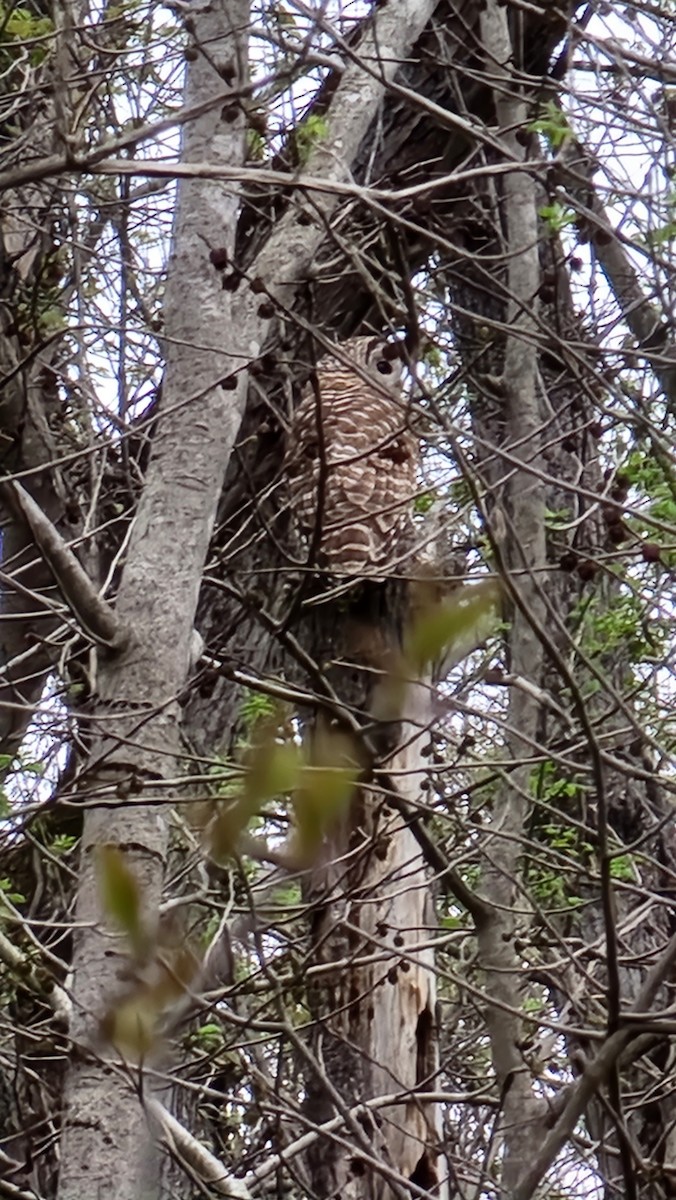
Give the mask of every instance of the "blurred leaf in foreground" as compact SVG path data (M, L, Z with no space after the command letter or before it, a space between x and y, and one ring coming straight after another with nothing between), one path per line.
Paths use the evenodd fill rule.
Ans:
M138 882L126 863L124 856L118 847L105 845L99 848L97 858L99 887L103 908L116 924L127 936L134 951L140 954L144 943L144 934L141 916L141 900Z
M292 799L296 828L294 849L301 864L311 863L316 855L326 833L346 811L363 768L358 746L354 738L345 732L319 726L311 742L307 763L301 768L298 784Z
M445 659L449 654L456 663L479 644L496 627L500 605L500 584L496 577L490 577L473 584L469 584L452 592L450 596L421 607L412 622L405 639L404 662L408 673L417 678L426 673L434 662Z

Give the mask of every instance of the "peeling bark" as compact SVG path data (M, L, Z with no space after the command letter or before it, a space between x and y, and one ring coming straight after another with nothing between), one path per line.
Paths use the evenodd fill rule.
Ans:
M336 1092L340 1100L339 1112L382 1095L402 1093L402 1104L378 1116L365 1112L356 1118L361 1126L350 1150L328 1138L320 1140L307 1154L313 1192L326 1197L344 1195L357 1200L383 1200L408 1195L407 1180L437 1196L445 1196L447 1170L440 1141L437 1105L426 1101L424 1093L436 1090L438 1068L436 994L433 937L436 924L431 877L413 833L389 804L387 794L363 788L356 796L349 814L323 848L324 868L314 870L311 884L313 961L324 963L376 954L375 964L338 970L313 988L318 1070L308 1083L308 1111L316 1122L329 1121L336 1111ZM410 689L402 731L402 747L386 763L387 776L401 798L419 802L425 771L420 749L429 738L429 688L421 684ZM391 1179L378 1172L378 1159L395 1172ZM365 1136L372 1159L359 1153Z

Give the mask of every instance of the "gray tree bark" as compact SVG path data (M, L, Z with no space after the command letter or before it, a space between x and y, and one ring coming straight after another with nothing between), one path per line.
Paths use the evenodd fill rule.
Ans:
M151 458L117 598L117 617L130 636L126 650L99 662L98 695L90 726L96 741L78 780L80 795L95 801L85 812L76 916L78 930L73 954L73 1055L67 1079L58 1200L155 1195L158 1188L158 1166L140 1100L148 1081L132 1062L125 1071L117 1054L102 1040L105 1018L124 997L123 969L130 950L102 903L98 879L101 847L115 847L122 853L139 886L146 937L155 940L168 844L168 803L175 797L180 769L179 693L190 665L190 648L200 583L226 467L241 418L240 402L219 383L240 365L240 342L224 343L224 331L235 329L231 294L223 290L209 256L209 247L233 247L239 196L207 182L184 181L179 190L165 305L166 377ZM188 73L187 98L196 101L223 90L218 67L234 55L240 80L246 57L247 6L211 5L196 18L196 42L209 48L208 56L199 55ZM184 130L183 158L232 163L243 160L244 136L242 118L224 124L219 106L207 111Z

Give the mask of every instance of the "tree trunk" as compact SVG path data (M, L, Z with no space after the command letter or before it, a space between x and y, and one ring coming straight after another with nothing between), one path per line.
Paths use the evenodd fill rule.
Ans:
M219 382L238 364L233 350L223 348L223 330L232 327L231 294L223 290L204 246L233 246L238 199L217 185L195 180L180 184L165 307L167 369L151 458L118 594L116 615L130 637L125 650L99 663L98 695L91 721L94 743L91 756L78 781L78 795L90 804L84 818L73 962L73 1043L77 1049L68 1072L58 1197L62 1200L155 1195L158 1187L158 1168L141 1102L150 1079L133 1064L153 1049L153 1032L145 1046L141 1010L151 988L142 979L162 941L158 923L168 842L168 802L174 795L180 770L179 694L189 669L194 621L201 579L226 466L240 423L240 410ZM197 38L210 48L209 59L199 56L189 71L188 101L196 102L222 89L216 63L237 53L248 19L247 5L215 4L199 17ZM143 931L134 956L125 937L115 929L100 893L101 849L114 846L123 854L139 890ZM183 160L234 163L243 158L243 132L240 118L224 126L218 106L185 128ZM116 1027L131 998L133 1026L125 1037ZM112 1033L113 1053L100 1039Z
M425 761L421 753L430 736L430 686L422 683L409 688L401 725L401 747L386 761L379 789L359 788L344 818L327 839L322 851L323 866L314 868L309 891L313 961L325 965L326 972L312 989L311 1000L316 1029L313 1043L315 1063L308 1081L306 1110L316 1123L325 1123L338 1113L345 1117L346 1128L337 1139L321 1139L307 1156L313 1194L325 1197L348 1196L356 1200L388 1200L409 1195L408 1181L436 1196L446 1196L446 1168L442 1153L437 1106L424 1093L438 1090L437 1016L434 965L435 915L430 874L417 841L396 800L424 803ZM364 1105L377 1098L386 1102L370 1110Z
M587 493L607 498L612 507L622 489L603 479L592 428L596 417L591 397L598 397L597 357L573 308L564 253L558 239L532 218L547 198L534 188L514 204L528 177L503 175L497 189L480 190L467 223L455 222L454 239L467 252L459 274L448 275L458 313L455 329L472 385L471 414L477 444L478 477L488 488L487 521L494 552L504 566L512 616L504 653L510 689L505 718L505 740L514 764L492 803L484 850L482 893L494 916L476 929L487 990L487 1015L495 1072L502 1089L502 1146L498 1180L505 1196L528 1197L554 1159L554 1134L534 1167L532 1147L552 1121L538 1096L529 1049L534 1039L518 1018L527 978L544 982L563 1016L579 1027L599 1023L598 995L587 1010L589 977L595 978L609 1034L622 1027L621 1013L632 1008L654 972L665 969L672 924L663 905L650 905L639 922L644 901L614 882L612 863L624 845L647 844L652 854L642 882L648 892L660 892L673 866L673 849L662 833L667 801L652 782L649 756L636 771L626 762L627 721L642 744L642 734L626 701L616 717L617 697L626 693L627 650L586 654L580 643L577 614L593 588L596 613L610 612L621 596L615 576L603 580L597 560L616 550L609 531L619 523L622 509L601 519ZM602 1067L596 1044L572 1034L568 1041L573 1073L587 1101L577 1112L585 1115L605 1195L671 1196L670 1171L656 1168L655 1145L668 1146L673 1106L665 1094L637 1104L662 1053L660 1043L647 1060ZM572 819L597 855L592 883L581 866L575 886L587 902L560 923L587 948L555 982L549 972L528 971L528 942L538 926L530 910L528 857L523 833L536 840ZM507 154L522 158L529 109L518 105L516 84L507 85L501 66L515 59L515 52L495 45L496 11L489 5L483 22L490 77L500 76L495 102ZM565 779L570 776L571 733L577 721L587 750L572 752L594 801L590 808L574 787L559 793L555 802L533 803L533 783L542 754ZM612 284L633 305L629 323L638 321L636 279L610 255L605 234L600 241ZM545 531L545 512L567 516L572 535ZM569 708L565 722L558 719L549 699ZM530 383L511 384L531 363ZM520 264L531 258L530 275L519 279ZM632 1098L632 1116L625 1114L625 1097ZM540 320L535 316L538 295L543 297ZM593 680L594 695L582 699ZM562 1119L558 1146L565 1144ZM527 235L523 220L532 214Z

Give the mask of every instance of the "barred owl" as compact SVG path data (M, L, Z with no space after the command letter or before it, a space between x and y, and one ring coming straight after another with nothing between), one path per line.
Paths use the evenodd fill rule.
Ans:
M407 429L401 382L401 361L388 356L382 338L360 337L340 344L340 355L323 357L317 369L318 397L312 384L307 386L293 420L286 457L286 473L293 517L305 544L310 545L317 529L321 530L316 561L331 572L378 578L397 568L395 561L405 548L411 524L412 501L416 487L418 442Z

